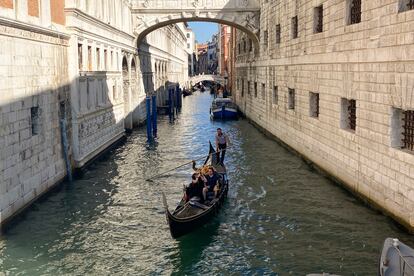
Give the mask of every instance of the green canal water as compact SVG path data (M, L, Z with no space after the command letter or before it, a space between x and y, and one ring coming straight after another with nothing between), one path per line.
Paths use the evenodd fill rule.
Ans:
M13 275L300 275L325 272L347 275L376 275L377 261L385 237L397 237L413 246L413 237L402 231L389 219L364 205L347 192L308 167L302 160L262 134L246 121L212 122L209 118L210 94L197 94L185 99L182 113L174 124L162 119L159 126L159 144L155 147L147 147L144 129L138 129L127 139L126 143L106 154L103 159L94 163L81 178L70 184L64 184L60 190L36 203L0 237L0 274ZM228 152L227 159L230 182L229 196L220 214L209 224L176 241L170 237L161 200L161 191L166 192L171 209L181 199L183 183L190 182L191 167L185 167L151 184L143 179L205 154L208 150L208 141L214 139L216 127L222 127L233 140L233 149Z

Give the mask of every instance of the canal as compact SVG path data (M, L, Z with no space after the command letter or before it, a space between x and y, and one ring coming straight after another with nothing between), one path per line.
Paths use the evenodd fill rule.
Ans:
M184 99L182 113L174 124L162 119L159 126L159 144L153 147L147 147L144 128L135 131L123 145L105 155L103 159L94 163L81 178L70 184L64 184L60 190L36 203L0 237L0 274L13 275L193 275L209 275L304 275L308 273L328 272L343 275L376 275L376 266L383 240L387 237L397 237L412 245L412 237L401 230L389 219L364 205L347 192L308 167L302 160L273 141L268 139L245 120L230 122L212 122L209 118L210 95L198 93ZM170 209L181 199L183 183L189 182L190 167L183 168L152 183L144 180L150 176L206 154L209 140L213 140L216 127L222 127L231 137L233 145L226 156L231 183L229 197L222 212L212 222L193 233L176 241L170 237L161 200L161 191L166 192Z

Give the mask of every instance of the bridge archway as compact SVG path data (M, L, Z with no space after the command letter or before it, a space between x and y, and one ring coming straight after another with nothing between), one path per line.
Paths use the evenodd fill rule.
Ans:
M132 11L134 16L133 19L134 33L136 36L136 44L138 47L147 35L155 30L175 23L200 21L218 23L234 27L239 30L244 32L252 41L256 54L259 52L259 31L258 27L260 22L260 3L256 0L162 0L134 0Z

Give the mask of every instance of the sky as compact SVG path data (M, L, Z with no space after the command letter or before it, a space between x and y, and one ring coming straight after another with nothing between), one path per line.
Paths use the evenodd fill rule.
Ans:
M218 24L209 22L190 22L188 23L190 27L194 32L196 36L196 40L200 43L204 43L210 40L213 34L219 33L218 32Z

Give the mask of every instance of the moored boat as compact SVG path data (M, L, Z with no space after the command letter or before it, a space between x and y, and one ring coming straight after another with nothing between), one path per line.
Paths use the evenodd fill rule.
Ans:
M167 221L169 225L170 231L173 238L178 238L193 231L197 228L205 224L215 216L223 204L228 192L228 183L227 174L225 166L217 164L214 149L210 143L210 153L208 158L205 163L205 166L209 160L211 165L219 176L220 190L216 198L209 198L209 202L201 203L196 200L185 201L184 197L172 213L169 210L165 195L162 193L164 206L166 211Z
M397 239L387 238L384 243L383 249L381 254L378 272L378 276L414 276L414 249L403 243Z
M216 119L220 119L224 120L229 119L237 119L238 117L237 107L235 103L229 98L219 98L221 97L214 99L211 106L211 114L212 118Z

